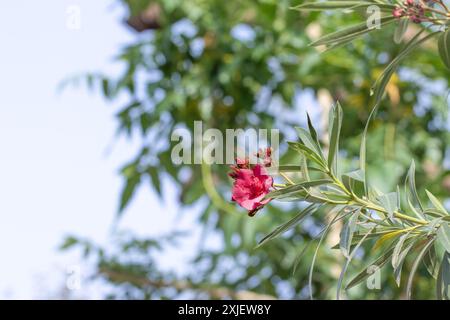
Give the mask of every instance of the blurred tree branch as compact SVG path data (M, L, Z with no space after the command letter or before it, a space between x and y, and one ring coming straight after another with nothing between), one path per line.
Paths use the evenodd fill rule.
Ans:
M228 298L236 300L273 300L275 297L246 290L235 291L228 288L208 285L203 284L199 285L188 281L175 280L173 281L155 280L115 271L109 268L101 267L98 271L100 275L107 277L111 281L117 283L129 283L141 288L148 287L152 287L157 289L170 288L177 289L175 290L182 292L188 290L206 292L212 299L224 299Z

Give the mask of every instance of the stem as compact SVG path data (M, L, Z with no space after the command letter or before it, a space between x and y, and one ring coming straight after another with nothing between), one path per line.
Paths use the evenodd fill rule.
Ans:
M403 220L423 225L427 225L428 223L427 221L418 219L401 213L397 211L393 212L394 217ZM389 214L389 212L383 208L374 204L370 203L356 197L355 201L363 205L369 209L384 213L385 214Z
M361 205L365 207L385 214L389 214L388 211L381 207L361 199L347 189L340 180L338 180L329 170L328 174L335 184L341 188L343 192L352 197L352 200ZM418 219L401 213L397 211L393 212L394 217L399 219L423 225L427 225L428 223L427 221Z
M337 186L345 193L349 196L353 197L353 194L348 190L347 189L343 183L335 177L335 175L329 170L327 173L329 176L333 181L336 186Z
M446 12L432 8L431 8L427 6L422 7L427 11L433 12L444 16L448 17L450 14Z
M281 172L280 171L280 175L287 180L290 184L294 185L295 183L285 174Z
M426 18L426 21L431 22L435 24L443 25L444 23L441 21L445 21L448 19L444 19L430 18Z
M449 11L447 7L443 1L441 0L430 0L433 2L439 5L445 10L448 12ZM426 2L422 0L423 3L426 4Z
M278 184L274 183L273 185L274 187L278 187L283 188L287 186L284 184Z
M210 165L207 165L203 160L201 166L202 179L203 185L208 196L216 207L226 212L234 214L236 213L235 208L229 203L225 201L217 191L215 187L213 178Z
M440 0L438 2L448 13L449 11L449 10L447 6L445 5L444 1Z

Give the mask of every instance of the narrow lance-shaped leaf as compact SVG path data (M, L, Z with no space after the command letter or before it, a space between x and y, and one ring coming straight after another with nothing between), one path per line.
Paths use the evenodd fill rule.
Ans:
M363 171L364 170L359 169L354 171L353 171L342 175L342 181L347 189L351 191L354 195L361 196L365 194L365 175Z
M359 248L362 244L367 238L375 229L375 227L372 227L360 240L353 249L345 263L342 269L338 280L336 292L336 299L339 300L340 298L340 294L344 278L349 265L355 254Z
M277 167L268 167L267 170L270 173L275 171L284 172L303 172L304 169L306 169L310 171L320 171L318 168L310 167L307 166L306 163L304 165L302 161L300 165L281 165Z
M303 191L307 188L323 185L331 183L331 180L323 179L319 179L321 180L316 180L308 181L294 185L281 189L270 192L265 198L269 199L272 198L276 198L282 196L287 196L287 195L301 191Z
M355 286L363 281L370 276L369 268L374 267L374 266L380 268L384 266L389 260L392 255L393 251L392 247L391 249L374 261L367 267L364 269L359 273L349 282L345 288L347 290Z
M325 170L326 168L326 164L320 156L313 150L309 148L305 145L301 143L295 142L288 142L289 147L294 150L300 153L316 164L320 166L321 168Z
M337 174L337 162L339 147L339 140L342 123L342 109L338 101L334 106L330 112L330 138L328 158L328 168L333 172L331 173Z
M301 170L303 178L306 181L310 181L309 170L308 166L307 165L306 157L304 155L300 155Z
M450 28L447 28L447 29L444 33L440 34L438 41L438 48L440 56L445 65L449 70L450 68Z
M397 230L388 233L379 238L375 243L372 249L374 251L381 247L384 243L400 235L405 231L403 230Z
M437 231L437 238L439 242L443 245L446 251L450 253L450 228L446 222L443 222Z
M402 40L407 30L409 22L409 18L407 17L403 17L403 18L399 20L394 35L394 42L398 44L401 43Z
M423 211L423 207L422 205L416 189L415 176L415 164L414 160L412 160L405 182L405 183L409 188L409 192L411 193L413 200L419 207L421 211ZM408 192L406 192L406 193L409 200L408 193Z
M437 262L436 248L433 246L427 251L423 260L424 263L429 275L435 279L437 279L438 272L439 268L439 264Z
M413 212L416 217L420 219L425 219L424 214L420 213L414 206L411 202L411 201L407 195L407 203L409 208L411 212Z
M432 193L427 190L425 190L428 197L432 203L435 208L439 211L444 214L448 214L448 213L444 207L441 203Z
M374 5L374 2L366 1L325 1L321 2L308 2L291 8L300 11L323 11L328 10L347 9L365 7L369 6ZM383 8L391 11L396 7L391 4L376 4Z
M300 139L306 147L314 151L318 158L323 158L322 152L320 146L317 141L317 136L315 132L316 131L310 132L309 132L303 128L299 127L296 127L296 130ZM314 134L315 138L312 138Z
M127 180L121 194L120 203L118 213L119 218L127 206L132 198L134 194L136 189L140 183L141 182L140 175L134 175Z
M378 199L378 200L382 206L386 209L389 215L389 218L393 219L394 215L394 212L398 210L397 200L398 196L396 192L392 192L390 193L381 195Z
M400 260L399 257L405 241L408 237L410 234L410 232L408 232L400 237L397 243L394 248L392 256L392 265L394 269L396 269L398 265Z
M424 256L430 248L433 243L434 238L429 238L431 239L428 239L425 245L416 258L416 259L413 264L411 269L407 284L406 292L408 300L410 300L412 295L412 286L414 277L419 265L422 260Z
M322 229L317 235L312 238L312 240L307 242L307 243L297 256L294 262L293 271L293 275L294 275L297 269L297 267L301 260L303 256L314 241L323 237L324 233L328 232L329 227L328 225ZM334 216L335 214L339 214L342 210L344 206L339 205L335 207L330 211L330 215ZM330 226L341 219L341 218L345 217L345 215L341 215L341 217L336 216L337 217L331 220L333 220Z
M400 62L410 53L416 48L424 42L435 36L439 32L433 32L422 38L419 38L425 29L422 29L409 41L395 58L391 62L384 70L371 89L371 95L374 95L376 103L380 101L383 96L384 91L391 77L395 71Z
M307 122L309 131L311 136L316 143L318 145L319 145L318 136L314 127L312 124L311 118L310 117L308 112L307 115Z
M362 136L360 150L360 168L363 173L364 177L365 193L366 196L368 196L368 191L369 191L367 186L368 184L366 166L366 138L370 122L376 113L379 105L378 102L372 109L367 120Z
M346 28L326 35L311 44L313 46L325 45L334 44L344 41L348 41L350 39L354 39L364 34L372 31L377 29L368 26L367 22L363 22ZM380 19L380 26L384 26L393 22L397 19L391 16L387 16L389 17L384 17Z
M400 254L398 258L398 261L396 266L394 269L394 277L396 282L398 286L400 286L401 278L401 273L403 266L403 265L410 250L414 247L415 243L414 241L413 243L409 244Z
M161 198L162 194L161 185L161 181L157 167L150 167L148 168L148 172L149 174L151 179L152 185L155 189L159 197L160 196Z
M360 212L360 210L357 210L348 220L342 229L340 235L340 247L341 251L346 258L350 257L349 256L350 249L354 232L355 232L356 226Z
M450 254L449 252L445 252L441 263L440 266L438 273L436 285L437 299L440 300L450 300L450 291L449 293L450 287Z
M267 235L258 243L258 247L271 240L277 237L285 232L289 230L304 219L306 217L313 213L319 206L315 204L311 204L299 213L293 218L287 222L282 225L278 226L277 228Z
M336 213L333 218L327 225L321 236L314 253L311 263L309 271L308 281L308 285L309 289L310 299L313 300L312 285L312 280L313 272L317 255L322 242L328 232L330 228L338 218L342 211L341 208L336 208L330 213L332 214Z

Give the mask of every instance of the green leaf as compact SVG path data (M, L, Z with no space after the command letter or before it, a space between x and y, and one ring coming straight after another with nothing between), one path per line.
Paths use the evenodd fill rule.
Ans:
M348 220L342 229L340 235L340 247L341 251L346 258L348 258L349 257L350 249L352 242L353 235L355 231L356 227L356 223L357 223L360 212L358 209Z
M103 78L101 84L102 82L102 90L104 97L108 99L111 98L111 92L109 82L107 78Z
M450 287L450 254L449 252L445 252L443 256L442 262L441 262L438 274L436 283L437 299L440 300L450 300L450 291L449 293Z
M422 212L425 214L431 216L435 218L442 218L447 216L448 215L444 214L440 211L433 209L426 209Z
M299 127L295 128L297 132L299 137L304 145L309 149L314 151L318 158L323 158L323 156L322 151L317 139L317 136L313 128L313 132L309 132L303 128ZM309 120L309 115L308 118Z
M319 206L315 204L311 204L299 213L293 218L287 222L279 226L274 230L259 241L257 247L261 246L267 242L275 238L289 230L299 223L305 218L311 214L317 209L319 208Z
M437 238L439 242L443 245L446 251L450 253L450 228L446 222L443 222L437 231Z
M288 172L303 172L304 167L305 168L308 170L313 171L318 171L318 172L322 171L317 168L304 166L303 165L303 164L299 165L281 165L277 167L271 167L267 168L269 172L273 170L273 171Z
M337 284L336 295L336 299L339 300L340 298L340 293L345 274L352 259L359 248L366 239L375 229L375 227L373 227L361 238L357 244L353 249L345 263L341 271Z
M157 167L150 167L148 168L148 172L149 174L151 179L152 185L155 189L158 195L160 196L162 195L161 184L161 180L159 176L159 171Z
M319 39L311 44L313 46L337 44L341 42L351 40L349 39L354 39L362 35L372 31L377 30L377 29L368 26L367 22L363 22L332 33L324 36ZM380 26L384 26L393 22L397 19L391 16L387 16L389 17L384 17L380 19Z
M375 266L379 268L382 268L389 260L393 252L393 249L391 249L371 263L364 269L359 273L349 282L345 288L347 290L357 285L363 281L371 275L368 271L369 268Z
M386 241L390 240L406 231L402 230L397 230L385 234L376 241L372 249L374 251L376 250L383 245Z
M392 265L395 270L398 266L400 261L399 257L405 241L408 237L410 234L410 232L409 232L405 234L401 236L400 236L398 241L394 248L392 256Z
M318 148L320 151L320 143L318 137L318 136L315 129L312 124L312 122L308 113L307 114L307 121L309 132L312 138L315 143L315 144Z
M303 257L313 242L312 240L311 240L307 242L303 248L298 254L295 259L293 264L293 268L292 275L294 276L297 270L297 268Z
M339 146L339 142L340 134L342 123L342 109L338 101L330 111L330 115L329 119L330 123L330 142L328 156L328 168L335 174L337 174L337 163Z
M302 258L309 248L314 241L320 238L321 240L324 236L324 232L325 234L329 231L329 226L327 225L326 227L321 230L321 232L320 232L309 241L308 241L304 247L299 253L296 258L294 262L293 271L293 275L294 275L297 269L297 267ZM332 220L330 226L334 223L341 219L337 216L341 213L344 206L339 206L339 205L335 207L330 211L330 215L334 215L334 213L336 213L335 217Z
M394 277L396 282L398 286L400 286L401 278L401 274L403 265L409 252L413 247L415 244L415 242L409 244L400 254L398 258L397 264L395 268L394 269Z
M414 277L419 265L422 260L424 256L430 248L433 243L434 238L429 238L431 239L428 239L425 245L416 258L412 266L410 273L407 284L406 293L408 300L410 300L412 296L412 286Z
M309 169L307 165L307 161L305 156L302 153L300 156L300 163L302 175L304 180L306 181L310 181Z
M366 122L362 136L360 150L360 168L364 174L365 195L367 196L369 195L366 165L366 138L370 122L375 115L379 105L378 102L372 109Z
M388 83L392 75L395 71L401 61L411 52L424 42L436 35L439 32L433 32L422 38L419 38L425 29L422 29L409 41L399 53L388 65L384 70L371 89L371 95L375 95L375 101L378 103L381 99Z
M394 35L394 42L398 44L401 43L402 40L407 30L409 22L409 18L407 17L402 17L398 22Z
M397 202L398 196L397 192L392 192L390 193L381 195L377 199L382 206L386 209L389 215L389 218L393 219L394 215L394 212L398 210L398 204Z
M294 185L281 189L273 191L268 194L267 194L265 198L268 199L273 198L271 199L277 198L281 196L287 196L297 192L303 191L308 188L323 185L332 183L332 181L327 179L319 179L321 180L316 180L308 181Z
M365 173L360 169L353 171L342 175L342 181L347 189L351 191L353 193L358 196L362 196L365 192Z
M366 7L374 5L374 2L366 1L325 1L321 2L308 2L291 8L300 11L320 11L342 9L348 9ZM376 5L387 10L392 11L396 6L389 4L377 4Z
M118 213L119 217L123 212L123 211L129 203L133 196L137 187L140 183L141 182L139 173L128 178L122 191L120 199L120 203Z
M313 272L317 255L322 242L328 232L330 228L335 222L339 220L339 218L338 218L341 213L343 208L338 206L333 209L330 213L330 214L334 215L332 220L328 223L322 234L314 252L309 271L308 281L308 285L309 289L310 299L313 300L312 285L312 280Z
M79 243L79 240L76 238L72 236L67 236L69 237L66 237L63 243L59 248L61 250L65 250L72 247L78 243Z
M395 68L391 69L390 69L383 72L379 79L378 78L374 85L371 89L370 94L375 96L374 97L375 101L378 102L382 100L385 90L385 89L391 78L394 73L395 73L396 69Z
M432 203L435 208L439 211L447 215L448 213L444 207L441 203L432 193L427 190L425 190L428 197Z
M428 272L434 279L437 279L437 277L439 269L439 265L436 260L437 258L436 254L436 250L434 246L432 246L428 251L425 256L423 261Z
M413 201L415 201L419 207L422 212L424 210L417 192L415 180L415 164L414 160L412 160L405 182L405 183L409 188L409 192L411 193ZM409 200L408 192L406 192L408 200Z
M306 157L310 160L317 164L325 170L326 169L326 165L323 159L317 152L311 149L305 145L301 143L295 142L288 142L289 147L305 156Z
M427 226L428 232L427 231L427 236L429 236L436 233L439 230L437 230L442 222L443 218L442 217L438 217L429 222ZM438 228L435 227L437 226Z
M450 28L447 28L445 32L440 34L438 41L438 48L440 56L445 65L449 70L450 68Z

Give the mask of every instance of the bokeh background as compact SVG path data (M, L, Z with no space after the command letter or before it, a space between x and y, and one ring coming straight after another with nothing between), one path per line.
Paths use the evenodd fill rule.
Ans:
M25 1L1 1L0 6L1 71L0 142L0 253L0 298L136 298L269 298L302 299L308 297L307 276L318 234L324 225L324 212L320 212L281 238L255 250L257 240L291 217L302 204L280 204L268 206L253 219L229 202L231 181L227 177L227 166L175 166L170 159L170 133L179 126L192 130L195 119L212 128L278 128L282 133L282 160L289 164L296 160L286 149L286 140L295 139L293 125L305 125L308 110L326 146L326 117L333 100L339 100L344 110L342 156L348 169L356 164L361 132L372 106L369 87L400 48L392 42L392 32L375 32L354 43L323 54L307 44L321 35L360 20L361 14L302 14L288 8L302 2L285 0L232 1L172 0ZM412 158L418 165L417 183L443 199L450 198L448 94L450 74L439 60L434 42L428 42L412 54L394 76L375 122L368 133L370 177L380 188L394 190L402 181ZM339 230L334 230L319 251L313 281L314 296L323 299L332 298L343 257L331 247L338 242ZM381 290L368 290L363 284L347 293L349 298L384 299L403 298L403 290L395 285L390 272L383 272ZM416 280L416 298L434 298L433 283L423 269ZM362 249L350 272L368 264L374 254ZM311 245L293 273L296 258L307 243Z

